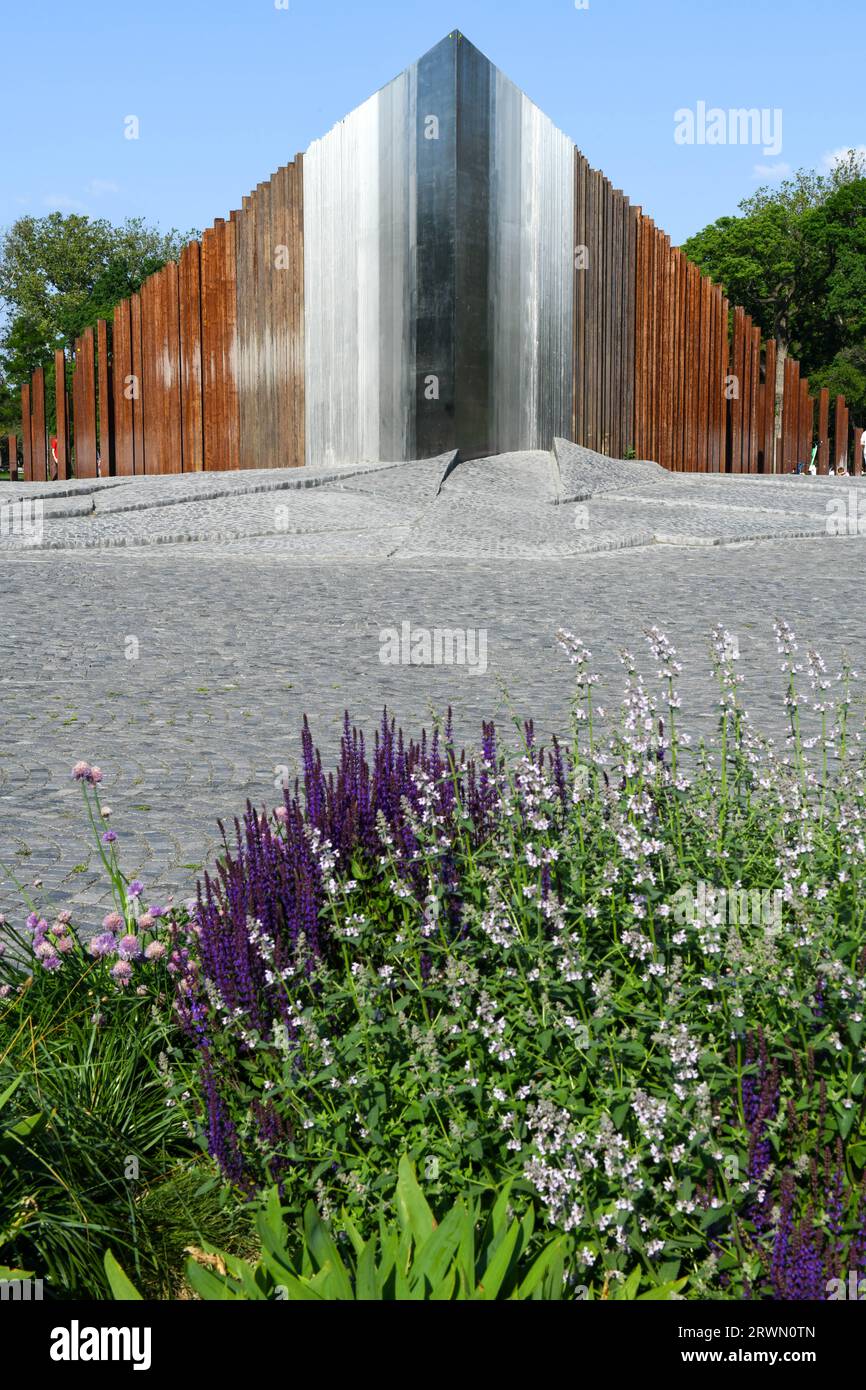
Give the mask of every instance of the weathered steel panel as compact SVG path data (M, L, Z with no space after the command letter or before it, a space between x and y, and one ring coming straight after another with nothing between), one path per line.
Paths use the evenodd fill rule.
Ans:
M80 478L94 478L98 476L95 356L95 341L93 328L86 328L76 343L73 383L73 417L75 460L75 477Z
M138 293L131 296L130 303L132 378L128 386L132 396L133 416L134 471L137 476L147 472L147 450L144 429L143 352L141 298Z
M181 422L182 438L183 472L201 472L204 464L202 408L201 309L200 244L193 241L185 247L179 261L178 295L179 299Z
M131 303L128 298L115 307L113 317L112 348L112 376L114 411L115 472L117 476L130 476L134 474L135 451L134 445L133 397L131 322Z
M21 388L22 434L23 468L22 475L25 482L33 481L31 442L31 390L30 383L25 383Z
M55 379L55 400L57 455L56 465L49 454L49 476L60 481L66 480L69 475L69 408L66 375L66 358L64 349L55 349L54 359Z
M105 320L99 319L97 323L98 424L98 444L102 468L102 476L115 476L115 447L112 378L108 339L108 328Z
M32 477L34 481L43 482L47 479L47 448L44 368L38 367L33 374L31 386L31 461Z
M819 442L818 471L820 475L828 475L830 468L830 393L829 388L822 388L819 397Z

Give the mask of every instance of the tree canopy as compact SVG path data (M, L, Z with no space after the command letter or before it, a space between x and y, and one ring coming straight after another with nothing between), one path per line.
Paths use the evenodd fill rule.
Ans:
M826 174L802 170L776 188L763 187L739 205L740 216L725 216L687 241L682 249L704 272L723 285L732 302L742 305L767 336L777 339L780 379L786 355L796 355L813 387L828 386L833 394L843 393L857 416L866 417L866 160L853 149Z
M3 302L4 323L0 336L0 433L17 429L20 418L19 387L38 366L50 364L55 347L68 346L87 327L108 316L119 301L138 290L147 277L178 256L184 244L198 233L161 232L137 217L118 226L83 215L54 212L40 218L26 216L17 220L0 238L0 298Z

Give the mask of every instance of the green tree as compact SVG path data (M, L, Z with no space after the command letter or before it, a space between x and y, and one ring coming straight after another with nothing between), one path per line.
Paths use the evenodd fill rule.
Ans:
M138 289L145 279L179 254L184 244L198 235L194 231L184 235L174 229L164 234L136 217L119 226L83 215L54 212L42 218L20 217L0 238L0 297L5 312L0 339L0 433L19 427L20 405L16 389L37 367L50 365L55 347L70 345L83 329L110 315L116 303Z
M777 345L777 432L780 428L785 362L789 354L798 356L808 377L821 385L845 380L852 394L845 393L856 410L866 410L866 395L856 354L866 335L866 160L853 150L827 174L802 170L775 189L764 187L740 204L740 215L723 217L686 242L682 249L707 274L723 285L729 298L744 308Z

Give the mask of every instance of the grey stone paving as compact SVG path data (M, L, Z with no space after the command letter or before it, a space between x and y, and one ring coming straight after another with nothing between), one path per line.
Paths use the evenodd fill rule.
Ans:
M590 644L602 681L598 701L612 710L623 687L617 649L627 644L652 674L641 632L656 621L681 650L685 727L712 735L716 697L706 657L708 633L720 621L739 637L749 705L760 725L782 734L781 678L771 630L774 614L783 616L835 666L844 647L866 672L866 645L859 610L866 565L863 539L827 535L827 500L855 506L866 494L861 480L670 477L651 464L615 462L559 445L557 453L453 464L452 459L290 478L265 474L112 481L64 489L70 500L96 499L90 515L45 519L44 549L0 537L4 619L0 671L0 860L25 884L41 877L43 898L54 905L75 902L83 927L95 926L106 898L70 769L79 758L100 763L126 870L145 879L149 899L190 892L199 869L219 846L217 819L240 811L246 799L274 804L285 769L295 775L302 715L308 713L324 755L334 757L344 708L370 730L387 703L408 733L453 704L458 738L475 743L482 718L534 717L540 738L567 728L572 672L553 641L556 628L565 624ZM487 668L383 665L382 633L406 622L417 627L482 630L486 637ZM12 885L0 870L0 911L17 912ZM0 487L0 504L27 492ZM206 538L172 545L174 535Z

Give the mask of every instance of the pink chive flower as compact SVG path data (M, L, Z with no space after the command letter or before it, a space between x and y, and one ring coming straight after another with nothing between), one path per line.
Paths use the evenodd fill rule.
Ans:
M112 933L104 933L91 939L88 947L90 954L96 958L102 958L115 952L117 948L117 943Z
M75 943L73 936L66 935L57 940L56 944L56 948L59 953L64 954L71 952L74 949Z
M72 770L72 776L76 781L89 780L92 770L89 764L83 761L76 763Z
M141 894L143 892L144 886L142 882L136 879L129 884L127 891L127 897L130 899L137 899Z
M67 910L58 911L56 921L61 924L67 924L71 923L72 917L71 911Z
M162 942L156 941L152 941L145 949L144 956L150 961L163 959L166 954L166 947Z
M122 987L126 986L130 983L132 976L132 966L126 961L121 960L114 965L110 973L112 978Z
M107 931L115 932L121 928L124 924L124 918L119 914L114 912L107 915L103 921L103 926Z
M88 780L94 785L101 783L103 779L103 774L101 769L97 767L91 767L90 774Z
M147 930L153 927L156 920L150 912L145 912L139 917L138 921L139 929L143 930Z
M62 966L61 958L57 954L52 954L42 960L43 969L52 972L59 970Z
M53 945L46 941L40 941L35 948L34 953L37 958L44 961L56 953Z
M138 939L135 935L129 934L121 938L117 947L118 953L122 960L127 961L137 959L141 954L141 947Z
M282 823L286 822L288 818L288 812L285 806L280 806L275 809L274 814L276 820Z

